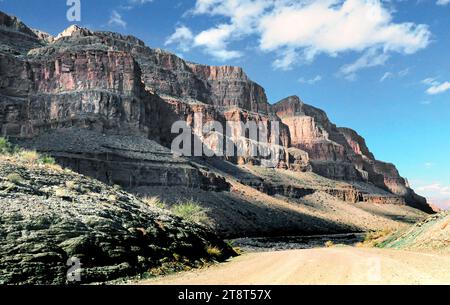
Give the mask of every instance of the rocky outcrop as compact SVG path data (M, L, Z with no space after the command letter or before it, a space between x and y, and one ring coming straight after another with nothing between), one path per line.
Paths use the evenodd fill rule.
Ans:
M66 284L71 280L67 276L73 263L80 263L82 269L78 269L80 283L102 282L142 274L153 268L202 265L201 261L221 260L235 253L228 246L204 228L181 220L165 211L150 206L128 193L66 170L38 165L32 165L2 156L0 162L0 251L0 284ZM216 247L222 251L218 257L213 257L207 252L208 247Z
M370 152L369 148L367 147L365 139L362 137L355 131L351 129L347 128L338 128L338 129L344 136L346 140L355 154L361 156L374 160L375 159L374 155Z
M234 150L240 149L245 152L243 156L228 156L226 150L224 158L237 164L267 165L301 172L311 171L332 179L371 183L405 199L409 205L429 211L426 201L412 191L393 165L377 161L367 147L363 138L350 129L338 128L330 121L325 112L302 102L297 96L289 97L273 105L269 104L263 88L250 80L240 67L214 67L191 63L163 50L150 48L137 38L109 32L96 32L73 25L56 37L30 29L15 18L2 14L0 31L2 48L0 54L0 133L30 148L30 143L41 150L50 152L66 165L107 182L119 183L127 187L135 187L172 184L205 189L216 189L210 178L189 165L189 160L178 163L166 155L159 160L150 145L138 154L131 144L121 148L100 146L97 153L82 151L78 147L95 147L88 138L79 137L86 131L97 133L92 138L106 137L105 143L115 142L113 136L125 136L146 139L157 145L169 147L175 135L171 133L172 122L182 120L193 129L192 142L199 141L212 151L225 145L231 136L216 131L206 132L197 128L195 120L201 114L201 123L205 124L211 121L225 122L241 121L245 124L261 124L268 132L268 145L261 145L250 139L246 126L238 126L233 132ZM42 138L54 131L66 133L69 140L74 135L82 145L70 145L68 149L54 147ZM275 147L274 134L269 133L274 122L279 125L280 141ZM270 153L271 159L251 154L259 148ZM168 170L164 170L165 164L176 164Z
M303 103L298 97L294 96L285 99L273 105L271 108L274 113L281 118L282 122L288 126L291 134L291 146L307 151L311 160L328 161L343 161L347 159L345 143L343 143L342 136L337 129L335 125L330 122L326 114L321 110Z
M370 200L363 199L360 201L379 202L392 202L401 204L405 202L410 205L431 213L433 209L427 204L425 199L417 195L409 186L404 178L402 178L394 165L376 160L368 148L364 139L353 130L346 128L338 128L332 124L325 113L321 110L303 103L298 97L293 96L285 99L272 106L272 111L280 117L283 123L289 127L292 146L306 152L308 157L304 156L303 160L308 159L313 171L323 176L334 179L350 181L365 181L387 190L403 199L386 200L386 197L371 198Z
M145 186L157 186L176 187L181 186L191 188L196 188L211 191L229 191L230 187L220 176L215 176L194 166L186 158L175 157L170 150L153 141L140 136L124 135L102 135L94 131L78 128L72 128L45 132L47 133L28 139L17 139L15 144L25 148L34 149L52 156L63 166L111 185L120 185L127 189L133 189Z
M29 28L22 22L17 18L13 16L10 16L0 11L0 51L3 52L18 55L24 54L31 49L43 46L43 44L39 37Z

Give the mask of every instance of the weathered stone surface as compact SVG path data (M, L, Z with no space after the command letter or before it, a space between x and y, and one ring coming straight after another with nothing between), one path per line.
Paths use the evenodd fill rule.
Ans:
M346 128L338 128L331 122L323 111L303 103L298 97L294 96L285 99L272 106L272 111L280 117L283 123L289 127L292 146L300 149L308 154L309 163L313 171L323 176L333 179L352 181L365 181L387 190L396 195L403 197L407 204L431 213L432 211L425 199L417 195L407 184L406 180L402 178L394 165L376 160L368 148L364 139L353 130ZM383 200L387 197L377 197L378 199L371 199L370 202L402 202L402 200Z
M194 167L187 159L180 157L175 157L170 150L153 141L140 136L124 135L102 135L97 132L78 128L71 128L46 132L46 133L30 139L17 139L16 144L29 149L35 149L53 156L62 165L75 171L112 185L120 185L127 189L131 189L148 186L180 186L215 191L228 191L230 187L223 178Z
M20 55L25 53L33 48L39 47L43 45L43 43L40 39L35 33L16 17L8 15L0 11L0 51L16 55Z
M222 250L222 258L228 257L234 253L228 246L204 228L184 221L162 210L149 206L130 194L105 185L95 180L71 172L19 163L2 157L0 164L0 277L1 284L67 284L68 259L74 257L79 259L81 264L81 283L100 282L128 276L138 275L163 264L179 261L186 265L194 265L201 259L209 260L213 259L207 252L207 247L217 247ZM17 179L12 179L13 173Z
M214 151L228 139L217 134L195 130L194 118L201 113L203 122L220 121L224 127L226 121L242 121L246 123L261 123L269 130L274 120L280 124L280 143L273 151L275 163L272 167L287 168L297 171L311 171L332 179L368 182L405 198L408 204L429 211L425 200L411 191L394 166L374 159L361 136L349 129L338 128L330 121L325 112L302 102L298 97L292 96L273 105L269 104L263 88L250 80L240 67L213 67L191 63L163 50L149 48L140 39L109 32L94 32L74 25L55 38L27 27L14 18L4 15L0 43L10 50L0 52L0 134L19 139L30 138L38 139L51 130L88 130L107 137L119 135L150 139L168 148L174 136L169 130L174 121L183 120L194 129L195 136ZM36 141L30 143L59 157L64 164L107 182L116 181L127 187L137 187L135 179L149 186L163 183L205 188L210 179L197 171L180 166L181 171L164 169L165 161L154 161L150 167L144 154L152 155L151 150L137 157L129 145L122 151L128 151L126 158L115 150L107 154L116 160L109 160L101 154L94 154L94 158L87 158L85 152L58 150ZM226 158L234 163L260 165L267 159L250 156L257 146L245 136L236 141L236 146L247 152L244 156ZM10 43L9 36L25 38L29 44ZM245 134L245 128L237 127L234 134ZM177 177L173 180L163 178L156 182L159 177ZM269 133L269 143L273 143L273 137ZM87 139L84 144L89 147Z

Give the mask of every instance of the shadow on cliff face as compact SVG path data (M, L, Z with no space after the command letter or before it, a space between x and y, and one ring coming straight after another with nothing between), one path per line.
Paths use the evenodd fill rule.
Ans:
M170 206L186 200L198 202L203 207L207 210L209 215L213 222L213 229L223 238L249 237L272 236L303 235L344 233L353 232L362 232L365 228L359 228L354 225L336 222L306 214L287 206L273 205L256 200L252 201L244 195L231 192L210 192L180 187L142 187L131 190L136 193L142 196L158 194L159 198Z
M13 52L0 52L0 133L14 139L21 145L53 155L63 165L110 184L120 184L128 189L165 188L162 192L176 195L177 188L186 189L207 206L219 208L213 211L223 232L238 232L242 234L260 232L302 232L322 232L359 229L363 228L347 219L347 224L328 220L323 217L269 204L270 198L255 200L228 192L216 192L230 187L222 179L209 175L208 165L203 168L197 166L193 160L173 156L169 148L176 135L171 133L172 123L179 120L191 122L195 113L203 113L205 121L214 120L222 123L227 119L246 121L277 118L271 111L264 89L249 79L240 67L210 67L187 62L170 53L149 48L141 41L131 36L75 28L67 36L48 42L41 41L30 30L29 35L33 43L19 56ZM250 187L246 192L259 192L274 183L236 167L230 168L217 166L222 173ZM332 139L349 146L323 111L303 104L296 97L294 102L301 106L311 122L315 118L332 131ZM19 45L8 42L15 37L0 29L0 42L13 49ZM266 190L271 195L277 195L281 191L289 193L290 182L286 182L280 189ZM284 125L285 146L289 146L291 139L289 128ZM335 208L345 210L346 202L340 202ZM221 182L223 186L218 189L214 183ZM238 219L234 228L233 217Z

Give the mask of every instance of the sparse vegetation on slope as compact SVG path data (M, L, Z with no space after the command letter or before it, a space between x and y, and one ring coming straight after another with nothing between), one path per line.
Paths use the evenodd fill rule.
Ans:
M56 162L54 158L50 156L42 154L32 150L26 150L16 146L12 145L6 138L0 137L0 157L8 159L12 161L20 163L34 166L43 165L47 166L54 169L60 169L56 164Z
M207 214L208 210L204 208L197 202L191 199L187 201L178 203L173 206L171 210L174 214L188 221L207 226L211 224L211 221Z
M152 196L154 197L144 197L142 200L147 204L150 206L156 207L162 209L167 209L167 204L163 201L157 196Z
M430 251L434 251L446 253L450 253L450 211L446 211L432 216L421 222L420 222L405 230L398 231L377 240L375 246L383 248L391 248L417 250Z
M146 203L130 194L68 170L57 169L40 161L42 157L33 153L24 159L18 154L8 151L0 157L0 233L0 284L67 284L68 259L74 257L79 259L83 267L81 274L81 283L101 282L124 277L146 274L155 274L156 270L163 272L178 270L200 266L210 261L219 261L235 254L232 249L205 228L183 220ZM4 148L10 146L3 141Z

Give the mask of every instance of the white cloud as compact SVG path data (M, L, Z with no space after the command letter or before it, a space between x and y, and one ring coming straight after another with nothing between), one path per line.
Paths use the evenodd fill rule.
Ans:
M108 23L109 26L118 26L124 28L126 28L127 24L123 19L121 14L118 11L114 10L112 12L109 20Z
M450 209L450 185L440 182L436 182L428 183L424 181L418 180L412 180L411 183L412 187L416 192L422 196L426 197L430 203L434 204L444 209Z
M199 33L194 39L194 46L203 48L210 54L216 58L225 61L243 56L240 51L227 50L227 43L226 41L230 39L232 34L235 29L233 25L222 24L217 27L206 30Z
M259 19L262 15L264 11L274 0L261 0L257 1L253 0L197 0L195 7L189 13L195 16L201 15L218 16L226 17L228 21L202 31L195 35L192 40L191 48L200 48L217 59L224 61L242 57L242 52L235 50L229 50L229 44L233 41L238 40L245 36L254 33L258 25ZM173 35L166 41L169 44L179 44L178 40L170 39Z
M450 3L450 0L438 0L436 3L437 5L444 6Z
M141 5L144 4L149 3L154 1L152 0L129 0L128 2L131 4Z
M428 45L430 33L425 25L417 25L410 23L394 23L390 12L378 1L353 0L341 1L324 0L310 2L299 5L284 6L275 10L270 14L264 17L261 23L262 30L261 41L261 47L265 50L272 50L282 47L289 47L298 50L307 50L313 59L317 54L324 53L333 56L346 51L365 52L355 63L343 67L341 72L349 77L360 69L382 64L387 60L389 52L396 52L410 54Z
M303 77L298 80L301 83L306 84L313 85L318 82L322 80L322 77L319 75L316 76L310 79L307 79L303 78Z
M274 61L272 65L274 69L287 70L291 70L293 67L293 63L297 62L299 57L296 51L292 49L287 49L279 52L277 53L282 54L282 56L278 56L280 57Z
M396 77L400 77L400 78L404 77L409 74L410 70L411 69L407 68L403 70L402 70L397 73L389 72L385 72L382 77L381 77L379 81L382 82L387 81L385 80L391 79Z
M437 85L432 86L429 88L428 88L426 92L431 95L434 95L445 92L450 89L450 82L446 81L446 82L441 83Z
M440 82L438 81L434 78L427 78L422 81L423 84L430 86L429 87L426 91L426 93L430 95L434 95L446 92L446 91L450 90L450 82L446 81L444 82Z
M399 77L404 77L410 73L410 68L406 68L406 69L399 71L398 74Z
M394 74L391 72L387 72L380 78L380 82L384 82L386 80L394 77Z
M177 44L179 49L185 52L189 50L194 38L193 34L190 29L185 26L179 26L171 36L166 39L165 45L173 44Z
M372 49L367 50L364 54L353 63L347 65L341 66L340 72L344 77L350 80L354 80L356 76L356 72L362 69L373 67L386 64L385 63L389 58L388 54L380 50L374 48L370 48Z
M412 54L426 47L430 41L430 33L426 25L410 23L394 23L392 12L384 6L384 2L377 0L296 0L197 0L195 6L189 13L194 16L202 15L217 16L226 20L214 27L206 29L196 35L192 47L207 47L206 52L215 56L219 53L241 55L239 51L229 51L230 44L247 36L253 35L259 38L259 48L264 51L273 52L279 55L273 66L280 69L288 69L293 65L306 61L312 61L319 53L334 56L350 51L364 54L355 63L342 68L350 77L360 69L382 64L388 59L390 53Z
M424 164L425 168L429 169L433 167L434 167L435 164L432 162L427 162Z
M417 191L427 195L429 196L436 197L444 198L445 197L450 198L450 186L444 185L440 183L436 182L431 184L418 186L416 189Z
M427 198L429 202L437 205L442 208L446 209L450 208L450 186L440 182L426 183L422 181L412 181L412 186L415 191L419 194Z
M131 10L138 6L153 2L155 0L127 0L126 4L120 6L119 8L125 10Z

